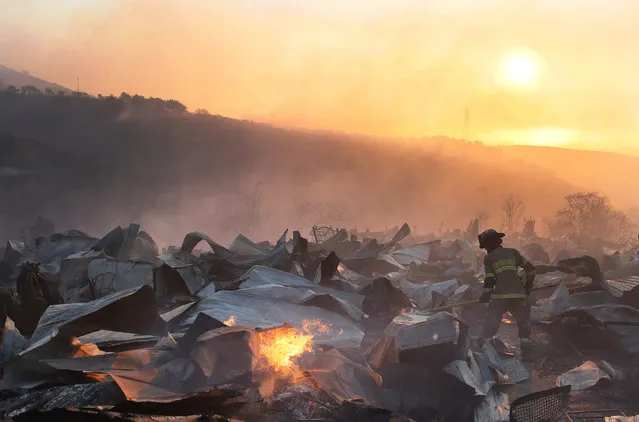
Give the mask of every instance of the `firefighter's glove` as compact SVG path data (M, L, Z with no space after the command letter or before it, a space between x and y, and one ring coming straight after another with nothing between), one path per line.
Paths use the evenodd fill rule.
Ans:
M491 291L484 291L480 297L479 299L479 303L487 303L490 301L492 293Z

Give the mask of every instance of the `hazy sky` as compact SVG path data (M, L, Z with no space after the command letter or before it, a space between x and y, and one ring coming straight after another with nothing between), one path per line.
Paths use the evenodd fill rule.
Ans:
M121 92L180 99L192 109L203 107L216 114L266 121L282 125L360 132L384 136L465 135L465 109L469 109L469 136L488 142L569 145L588 148L639 152L639 66L639 1L631 0L175 0L0 0L0 63L73 88L79 75L82 91L116 95ZM504 73L510 57L524 56L524 80L513 84Z

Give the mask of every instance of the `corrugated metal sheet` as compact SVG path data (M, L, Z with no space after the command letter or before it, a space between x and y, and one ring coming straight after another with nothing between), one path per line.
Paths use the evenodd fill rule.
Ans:
M109 257L101 250L95 250L91 249L78 252L67 257L61 261L60 268L59 278L64 287L65 293L65 300L67 300L71 297L66 294L72 295L71 290L84 285L88 279L88 266L91 261L97 259L105 259Z
M191 254L193 250L202 240L208 243L215 254L225 258L233 257L235 254L226 248L221 245L217 243L204 233L200 232L193 232L186 234L183 241L180 249Z
M605 278L608 279L617 280L633 276L639 276L639 261L635 261L614 270L610 271L605 274Z
M630 292L639 287L639 276L631 276L616 280L607 280L603 283L603 287L614 296L618 298L622 297L626 293Z
M179 273L180 277L184 280L186 286L191 294L195 294L207 284L208 280L204 273L196 266L191 265L179 268L172 268Z
M22 351L20 355L25 355L30 351L40 347L59 335L78 337L99 330L106 330L131 333L162 336L168 333L166 322L158 315L153 290L150 286L143 286L138 288L119 291L115 293L87 303L69 303L49 306L41 317L35 330L30 339L28 348Z
M632 354L639 353L639 311L628 306L608 304L590 307L581 310L601 323L609 330L615 333L620 343L625 350Z
M252 241L245 236L241 234L239 234L232 243L229 249L234 252L244 256L262 256L267 257L268 251L261 249Z
M609 293L605 291L594 291L590 292L583 292L570 295L568 301L568 309L579 310L586 308L601 306L615 306L617 300Z
M417 264L428 263L432 247L431 245L426 243L427 244L420 244L416 245L406 248L394 251L389 254L399 263L405 266L409 265L413 262Z
M367 351L367 360L374 368L381 368L383 364L400 362L405 363L414 362L416 358L426 365L445 365L454 360L462 360L466 357L470 342L467 327L459 322L449 313L428 314L422 313L411 313L409 314L400 314L387 326L381 339Z
M537 275L534 282L534 288L540 288L556 286L563 281L567 286L571 287L583 286L591 284L592 280L587 277L581 277L574 274L569 274L558 271L556 271Z
M132 288L138 288L143 285L153 286L153 267L147 264L127 261L122 261L106 259L95 259L90 262L88 266L88 278L93 283L94 293L97 297L102 297L117 292Z
M158 259L162 264L154 269L153 274L154 285L159 296L161 296L174 293L175 282L181 282L188 293L195 294L207 284L209 280L200 268L190 263L185 262L173 255L161 255Z

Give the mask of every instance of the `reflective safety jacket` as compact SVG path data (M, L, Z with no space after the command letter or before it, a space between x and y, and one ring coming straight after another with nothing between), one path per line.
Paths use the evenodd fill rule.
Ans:
M488 253L484 259L485 269L485 273L484 290L492 293L490 298L497 299L526 298L529 291L535 278L535 271L534 266L521 255L516 249L506 248L500 246ZM518 275L518 268L524 268L526 274L525 283Z

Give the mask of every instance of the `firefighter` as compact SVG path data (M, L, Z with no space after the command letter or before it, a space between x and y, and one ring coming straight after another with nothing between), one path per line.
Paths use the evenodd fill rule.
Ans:
M484 258L485 272L484 291L480 298L480 303L488 303L488 309L482 336L483 340L492 339L496 334L500 326L503 314L509 311L517 322L522 354L526 358L530 353L532 348L530 322L530 311L529 296L535 276L534 266L521 255L516 249L502 247L502 238L506 235L490 229L483 232L478 236L480 248L486 249L488 255ZM523 268L525 272L525 281L521 280L518 274L518 268Z

